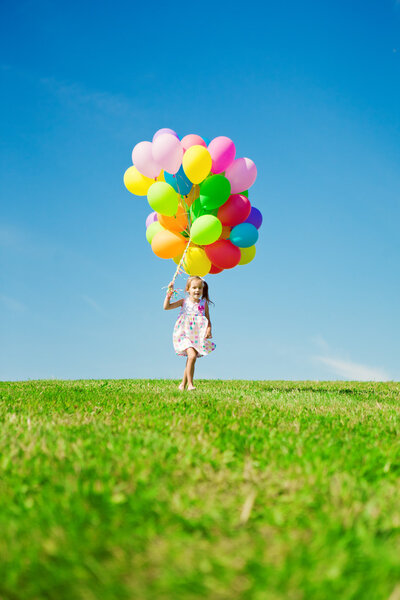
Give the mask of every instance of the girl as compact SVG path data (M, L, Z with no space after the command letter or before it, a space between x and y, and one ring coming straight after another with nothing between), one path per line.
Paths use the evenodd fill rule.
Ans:
M169 284L163 307L166 310L182 307L174 328L173 337L173 342L176 354L180 356L187 356L186 365L182 381L178 389L183 391L187 385L189 391L195 390L193 379L196 359L209 353L215 349L215 344L208 339L212 337L209 310L208 284L201 277L191 276L187 281L185 290L188 294L187 298L170 303L170 299L173 292L173 283Z

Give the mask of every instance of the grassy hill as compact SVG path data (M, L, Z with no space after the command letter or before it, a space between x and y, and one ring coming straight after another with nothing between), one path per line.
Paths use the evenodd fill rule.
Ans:
M400 600L400 383L198 381L196 393L179 393L173 381L122 380L118 381L35 381L19 383L0 383L0 600L172 600L206 598L212 600L324 600L335 599Z

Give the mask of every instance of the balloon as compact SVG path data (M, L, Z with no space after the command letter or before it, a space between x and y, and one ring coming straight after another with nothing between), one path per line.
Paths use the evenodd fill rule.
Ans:
M222 231L222 227L221 223L217 217L210 215L203 215L196 219L192 224L190 234L191 239L195 244L202 245L206 245L211 244L217 240L220 236Z
M165 182L153 182L153 183L148 191L148 201L151 207L158 213L168 216L173 216L177 211L179 202L179 198L177 193L170 185Z
M247 223L241 223L233 228L230 235L230 241L237 246L241 248L248 248L256 243L258 239L258 231L254 225Z
M236 151L234 143L230 138L224 136L220 136L213 139L207 147L212 159L212 173L221 173L227 169L233 162L235 158Z
M245 196L238 194L232 194L229 198L218 210L218 217L223 225L235 226L247 219L250 213L251 209L250 201Z
M156 181L160 181L165 182L164 171L162 170L158 177L157 176Z
M248 199L248 190L244 191L242 191L241 194L242 195L246 196Z
M205 251L212 264L222 269L227 269L235 267L238 263L241 257L240 249L228 240L218 240L210 245L205 246Z
M147 229L146 232L146 237L147 241L151 244L152 240L156 233L163 230L164 229L161 224L158 221L154 221L156 222L151 223Z
M238 264L241 265L245 265L249 263L254 259L256 252L256 246L253 246L245 248L240 248L241 254L241 258Z
M183 266L187 274L192 275L197 275L201 277L205 276L209 271L211 267L211 263L203 249L198 247L192 247L190 246L186 254L183 262Z
M199 217L205 215L210 215L217 216L218 210L219 209L207 210L202 206L200 199L198 199L194 201L189 210L190 217L192 222Z
M198 185L193 185L192 189L190 192L184 199L185 204L186 204L189 208L198 197L199 199L200 188Z
M212 264L210 269L209 274L217 274L223 271L224 270Z
M181 141L182 146L185 152L187 150L192 146L195 145L199 145L203 146L207 148L207 144L206 143L199 135L194 134L191 134L184 136Z
M169 184L181 195L185 195L189 194L192 188L192 184L186 176L183 170L183 167L181 166L178 171L175 175L173 175L165 171L164 174L165 181Z
M229 226L222 226L222 231L219 239L229 239L231 230L232 228Z
M153 157L152 150L152 143L147 141L142 141L135 146L132 152L132 161L140 173L150 178L156 178L160 174L161 168L156 162Z
M125 171L124 178L124 183L127 189L132 193L139 196L144 196L147 194L150 187L155 181L143 175L139 172L135 166L131 166Z
M158 216L158 220L162 226L166 229L170 231L177 232L181 232L187 229L188 225L188 221L185 208L179 203L176 213L172 216L167 216L160 214Z
M253 225L258 229L259 229L262 223L263 219L262 214L258 209L253 206L252 205L251 210L249 217L248 217L245 222Z
M184 252L180 252L177 256L173 257L173 259L172 260L176 263L174 264L179 264L180 261L182 257L183 253Z
M153 238L151 244L153 252L159 257L166 259L174 257L181 252L183 252L187 244L187 240L183 236L166 230L163 230L156 233Z
M153 212L149 214L146 220L146 227L147 229L150 225L158 220L157 214L154 210Z
M256 166L252 160L247 158L240 158L235 160L227 169L225 173L226 178L230 181L232 193L239 193L251 187L256 179L257 174L257 170Z
M210 171L212 163L211 157L207 149L200 145L194 145L187 150L183 156L182 163L185 174L192 183L199 183L203 181Z
M179 136L178 135L174 130L167 128L162 128L155 133L153 137L153 143L155 139L161 135L167 133L173 135L179 140Z
M167 172L173 174L177 173L182 163L183 149L179 140L179 139L170 133L163 133L155 138L153 142L153 156L155 161Z
M224 204L229 198L231 190L230 182L222 175L213 175L201 183L200 188L200 199L202 206L206 209L212 209L217 208Z

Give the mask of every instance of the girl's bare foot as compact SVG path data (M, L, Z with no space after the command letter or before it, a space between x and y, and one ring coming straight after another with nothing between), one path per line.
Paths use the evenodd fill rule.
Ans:
M180 391L184 391L185 387L185 385L186 384L182 383L178 386L178 388Z
M188 385L188 391L193 391L197 388L196 387L192 385Z

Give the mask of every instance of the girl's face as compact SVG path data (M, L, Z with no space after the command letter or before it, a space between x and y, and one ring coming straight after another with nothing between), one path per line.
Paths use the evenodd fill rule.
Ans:
M202 297L203 291L203 282L200 280L196 280L196 279L192 281L191 282L188 291L190 299L195 302L199 302Z

